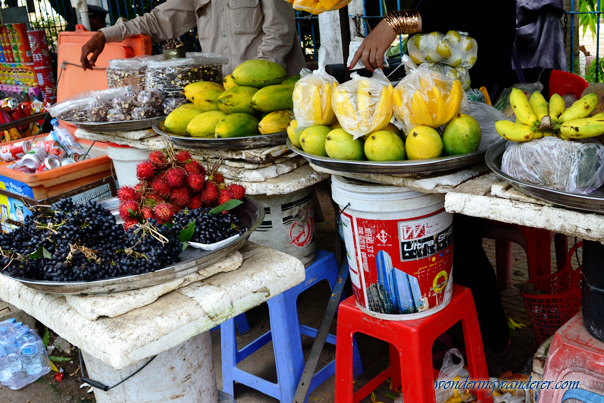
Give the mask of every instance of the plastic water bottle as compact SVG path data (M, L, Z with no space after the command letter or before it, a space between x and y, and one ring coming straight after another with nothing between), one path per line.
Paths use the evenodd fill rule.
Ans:
M61 125L57 119L51 119L52 130L52 134L55 140L59 142L71 157L74 153L81 154L83 150L72 135L66 128Z
M10 341L10 336L8 327L4 326L0 328L0 367L2 364L2 359L5 354L5 350L7 344L8 345Z
M36 375L40 373L43 369L42 358L38 352L34 344L26 344L21 350L21 365L23 370L29 375Z
M21 369L21 364L19 355L19 351L15 343L11 343L5 346L5 353L0 364L0 382L5 385L10 387L10 383L13 378L20 373Z

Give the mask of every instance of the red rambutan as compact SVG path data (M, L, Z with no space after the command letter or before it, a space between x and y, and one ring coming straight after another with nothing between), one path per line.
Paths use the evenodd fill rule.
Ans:
M185 175L185 171L180 168L170 168L166 173L165 179L167 183L172 189L176 189L181 187L184 185Z
M153 205L157 204L158 203L166 201L160 196L156 194L152 193L148 195L147 194L146 201L147 203Z
M220 189L218 201L218 205L221 205L232 199L234 199L234 197L232 193L225 189L221 190Z
M121 218L125 220L131 217L131 213L136 214L139 210L139 206L137 202L135 201L126 201L121 203L120 202L119 213L121 217Z
M207 181L204 190L202 191L201 196L204 201L204 206L207 207L215 206L218 199L218 190L217 185L213 182Z
M157 165L163 165L167 163L167 159L166 154L162 151L158 150L150 153L149 156L148 160L154 164Z
M123 224L124 229L126 230L135 225L139 224L139 221L135 218L126 218Z
M191 155L188 151L184 150L179 150L175 155L175 157L176 161L182 164L184 164L190 161L191 159Z
M226 189L230 192L231 192L234 198L238 200L242 200L245 194L245 189L242 185L238 184L231 184L226 187Z
M212 176L211 174L210 180L212 180L218 184L224 183L225 180L223 175L221 173L217 172L215 172Z
M172 201L176 206L183 207L188 205L191 199L190 193L187 187L182 187L177 189L172 190L171 195L170 197Z
M154 214L157 220L162 223L169 223L174 215L174 213L171 206L167 203L162 202L157 204L154 209Z
M137 165L136 171L136 175L139 180L149 180L154 176L155 172L155 168L153 164L149 161L143 161Z
M203 203L203 200L201 196L196 196L192 197L190 202L188 206L189 209L194 210L202 207Z
M156 217L154 217L153 209L150 207L143 207L141 210L142 213L145 219L148 220Z
M135 201L139 200L140 196L140 194L136 192L134 188L130 186L121 186L117 192L117 195L120 201Z
M170 195L171 189L166 179L162 178L158 178L153 181L151 186L153 190L156 194L157 195L161 197L167 197Z
M205 168L195 160L192 160L192 161L184 165L183 167L187 172L188 174L197 173L202 175L205 176L206 172Z
M187 178L187 182L190 188L195 192L199 192L203 190L205 183L205 179L203 175L195 173L191 174L190 173L188 177Z

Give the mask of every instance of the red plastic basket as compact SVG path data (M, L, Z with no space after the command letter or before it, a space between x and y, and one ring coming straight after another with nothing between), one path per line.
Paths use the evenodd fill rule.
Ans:
M561 270L552 274L538 277L528 282L534 284L535 290L541 290L545 294L529 294L522 291L522 296L527 316L532 327L536 344L540 345L578 312L582 305L582 265L573 270L571 262L576 249L582 246L582 241L569 251L565 267Z

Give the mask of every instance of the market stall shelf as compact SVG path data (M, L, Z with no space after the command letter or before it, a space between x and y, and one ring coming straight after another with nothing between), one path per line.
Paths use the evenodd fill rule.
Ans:
M347 160L336 159L314 155L305 152L292 144L288 138L287 144L290 149L307 159L311 163L317 166L333 170L359 174L407 175L414 174L425 174L459 169L483 163L487 149L482 147L478 150L470 154L455 156L448 156L436 158L419 160L385 161L369 161Z
M590 194L577 194L556 190L522 181L504 173L501 168L502 159L505 149L505 142L492 147L486 152L486 162L489 168L498 176L511 184L514 188L523 193L530 196L556 205L573 209L577 209L591 212L604 213L604 188L601 188Z
M230 211L238 217L248 230L231 242L213 251L205 251L200 249L190 248L185 249L180 256L180 262L157 271L144 274L86 282L67 282L32 280L9 277L34 289L50 293L65 294L103 294L134 290L164 283L174 279L180 278L221 261L242 247L253 231L259 227L264 218L264 209L256 202L246 198L244 203Z
M88 130L94 132L122 132L133 131L151 128L157 122L164 119L164 117L156 117L137 120L132 120L117 122L85 122L65 121L68 123L80 129Z
M165 131L164 123L165 119L161 119L154 123L153 130L157 133L171 139L175 146L191 149L251 149L282 145L286 143L287 133L283 132L245 137L223 138L201 138L187 137L174 135Z

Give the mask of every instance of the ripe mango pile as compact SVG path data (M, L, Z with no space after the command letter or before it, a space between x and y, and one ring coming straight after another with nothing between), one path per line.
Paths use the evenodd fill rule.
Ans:
M564 140L577 140L600 136L604 133L604 113L599 113L590 117L599 102L597 94L591 93L584 96L567 109L563 98L558 93L551 96L548 104L541 92L534 91L529 100L521 89L513 88L509 98L516 117L516 123L504 120L495 122L496 131L505 139L517 142L524 142L545 137L557 137Z
M293 104L292 96L295 83L301 77L297 76L286 78L286 70L274 62L263 60L249 60L240 65L224 79L224 85L203 81L190 84L185 87L185 96L191 103L180 106L168 115L164 124L166 131L175 135L202 138L225 138L242 137L285 132L289 123L295 117L291 111Z

